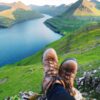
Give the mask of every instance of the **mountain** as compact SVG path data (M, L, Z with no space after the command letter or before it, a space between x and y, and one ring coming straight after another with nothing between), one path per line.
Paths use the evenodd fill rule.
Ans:
M36 10L40 12L41 13L48 14L52 16L56 16L61 14L69 8L70 7L64 4L63 4L59 6L54 6L46 5L42 6L30 5L31 8Z
M16 10L17 9L30 10L32 9L30 7L25 5L25 4L20 1L17 2L15 2L11 4L11 7Z
M72 16L100 16L100 10L99 10L96 8L94 3L90 1L86 0L80 0L70 6L69 9L63 14L67 16L67 15Z
M95 22L93 23L98 22L100 22L100 10L96 9L95 4L93 2L86 0L80 0L76 2L69 7L64 13L60 15L47 20L45 23L46 25L54 31L58 33L64 33L62 34L66 33L65 34L70 32L74 32L75 31L81 27L82 27L88 24L88 23Z
M18 9L27 11L32 9L30 8L21 2L19 0L18 2L10 3L0 3L4 5L2 6L9 6L10 8L6 10L6 9L0 12L0 16L3 16L11 19L15 19L13 13L14 12Z
M100 9L100 2L96 0L91 0L92 3L93 1L96 5L96 8L99 9Z
M43 17L41 14L33 10L28 6L27 6L23 3L19 1L18 2L10 3L1 3L2 7L7 6L11 7L10 8L0 11L0 27L9 27L17 22L21 22L26 20L38 18Z

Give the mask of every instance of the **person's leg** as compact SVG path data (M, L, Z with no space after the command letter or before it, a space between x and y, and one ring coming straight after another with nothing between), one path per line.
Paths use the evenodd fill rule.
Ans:
M51 48L52 49L48 49L44 52L43 57L44 72L44 77L42 86L43 92L46 96L48 100L74 100L70 95L64 88L64 85L58 84L58 82L56 83L55 81L57 80L58 72L58 58L55 50Z
M58 74L58 58L55 50L51 48L49 49L48 49L44 52L43 57L42 61L43 60L44 73L44 77L42 86L42 90L44 94L45 94L47 90L54 81L56 77Z
M76 100L67 92L69 91L65 90L65 87L64 89L63 85L56 83L51 87L49 88L51 89L48 89L47 93L46 97L47 95L47 100Z
M74 87L74 82L78 68L78 65L76 59L70 58L72 59L66 59L61 65L59 69L59 75L60 77L63 81L65 85L65 89L69 92L67 93L71 93L69 94L75 98L75 100L84 100L81 93Z

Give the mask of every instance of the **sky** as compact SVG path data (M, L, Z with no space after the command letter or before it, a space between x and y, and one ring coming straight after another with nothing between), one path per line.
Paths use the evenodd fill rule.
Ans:
M45 4L51 5L55 5L66 4L70 4L76 2L78 0L0 0L0 2L9 2L7 3L12 2L21 1L26 4L29 5L29 4L42 5L47 5ZM97 0L99 1L100 1L100 0Z

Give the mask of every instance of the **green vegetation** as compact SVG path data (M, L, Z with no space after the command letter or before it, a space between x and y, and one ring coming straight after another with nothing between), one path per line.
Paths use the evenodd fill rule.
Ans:
M26 21L27 20L39 18L44 17L42 15L34 11L29 10L31 11L20 10L22 9L17 9L17 10L13 12L14 18L16 19L11 19L6 17L0 16L0 27L6 27L4 28L9 27L18 22Z
M14 24L14 20L12 20L12 19L0 16L0 27L6 28L7 27L12 26L10 25Z
M57 52L59 57L59 63L60 63L66 58L73 57L77 59L79 64L79 67L78 76L82 76L83 72L98 68L100 64L100 56L99 58L100 50L100 29L97 28L90 31L84 32L77 32L73 34L68 34L70 35L65 36L59 40L47 46L46 48L52 47L52 48L56 49ZM0 80L3 80L1 81L0 82L0 97L1 99L5 97L15 95L19 93L21 91L26 91L31 90L36 92L40 92L41 88L41 84L43 75L43 70L41 60L44 49L42 50L36 54L21 61L15 64L6 66L1 68L0 69ZM1 82L5 79L7 80L5 82ZM95 96L95 95L93 97L97 98Z
M0 69L0 99L2 100L6 97L7 97L17 94L21 91L25 91L28 90L26 91L32 90L38 92L40 91L41 87L41 80L43 75L42 74L42 68L40 64L32 64L34 65L22 66L6 66ZM5 80L4 84L3 81L3 80ZM2 79L2 83L1 81Z
M91 21L88 21L80 20L74 17L72 18L62 18L62 21L60 17L57 17L49 19L45 22L47 26L51 27L52 30L56 31L60 31L62 33L66 32L65 33L73 32L78 29L84 26L90 22Z
M13 14L16 20L15 21L15 22L19 22L31 19L34 19L43 17L41 14L31 10L25 11L26 10L17 9L17 10L13 12Z

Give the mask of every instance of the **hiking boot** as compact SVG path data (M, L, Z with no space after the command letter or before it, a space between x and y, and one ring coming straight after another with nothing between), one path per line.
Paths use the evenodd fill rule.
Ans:
M77 71L78 67L77 63L75 59L68 59L64 61L60 66L59 71L59 75L62 80L64 83L63 85L66 90L68 90L69 93L74 94L72 91L72 89L74 86L74 81Z
M70 58L72 59L68 59L64 60L64 61L60 66L59 71L58 75L59 73L60 81L58 81L62 86L63 84L63 86L66 90L67 91L68 91L70 95L74 97L75 100L85 100L82 95L74 86L74 82L78 68L78 65L76 59ZM61 82L62 80L62 84Z
M44 52L43 57L44 72L44 77L42 87L43 94L44 92L45 94L48 89L52 84L55 80L57 75L58 75L58 58L55 50L51 48L49 49L48 49Z

